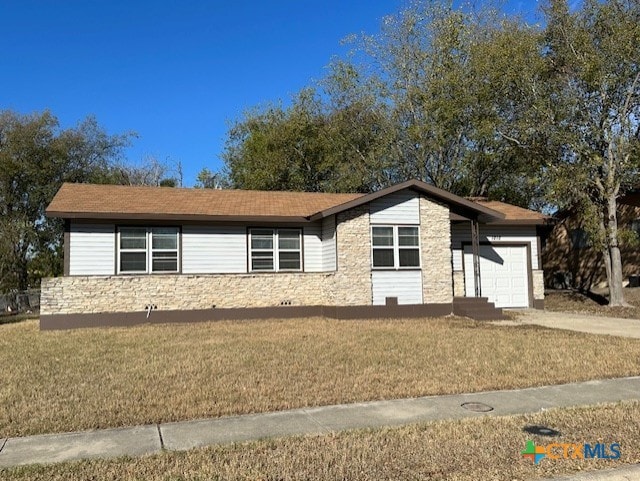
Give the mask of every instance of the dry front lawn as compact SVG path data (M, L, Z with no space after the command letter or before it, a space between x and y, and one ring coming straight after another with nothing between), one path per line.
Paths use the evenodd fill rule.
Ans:
M317 319L226 322L40 332L35 321L0 326L0 437L153 423L349 402L523 387L640 374L640 340L549 330L533 326L504 327L454 318L410 320L344 321Z
M546 293L545 298L545 309L553 311L579 313L585 313L609 317L640 319L640 288L624 288L625 300L633 307L609 307L605 304L608 302L606 295L594 295L588 296L579 292L569 292L565 291L551 292Z
M390 480L517 481L609 468L640 462L640 431L637 427L640 411L640 403L621 403L616 405L548 411L532 415L505 417L487 417L454 421L418 424L397 428L344 432L338 434L288 438L208 448L179 453L171 452L135 459L97 460L46 466L36 466L0 471L0 478L7 481L162 480L258 480L269 481L310 480L351 480L355 481ZM529 438L539 445L547 445L553 442L575 444L620 443L620 460L588 459L543 459L537 466L520 454ZM560 432L558 437L543 437L529 434L523 429L534 426L545 426ZM554 453L562 455L562 448L555 448Z

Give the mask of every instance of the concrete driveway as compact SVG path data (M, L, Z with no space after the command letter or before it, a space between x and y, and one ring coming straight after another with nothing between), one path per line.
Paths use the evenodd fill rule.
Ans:
M538 325L550 328L570 330L595 334L619 336L640 339L640 319L632 319L605 317L586 314L567 313L547 311L531 309L514 311L517 315L516 321L499 321L495 324L508 325L531 324Z

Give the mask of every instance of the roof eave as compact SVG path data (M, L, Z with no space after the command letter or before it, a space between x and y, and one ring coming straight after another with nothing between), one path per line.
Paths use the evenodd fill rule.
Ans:
M310 218L299 216L280 216L266 215L262 216L240 215L214 215L192 214L167 214L145 213L122 213L110 212L102 213L82 212L67 212L46 210L46 216L72 220L93 220L134 221L186 221L201 222L205 221L212 222L275 222L298 223L310 223Z
M552 219L504 219L495 221L487 222L487 224L492 225L544 225L552 223Z

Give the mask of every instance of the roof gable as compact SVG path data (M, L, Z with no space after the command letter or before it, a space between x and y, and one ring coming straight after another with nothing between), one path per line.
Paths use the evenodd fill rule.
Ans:
M450 206L451 211L466 217L478 218L483 221L494 219L500 219L504 218L504 214L431 185L418 180L411 180L381 190L373 193L360 196L343 204L337 205L315 214L311 217L312 220L319 219L364 204L393 193L406 189L410 189L426 195L427 196L443 202Z

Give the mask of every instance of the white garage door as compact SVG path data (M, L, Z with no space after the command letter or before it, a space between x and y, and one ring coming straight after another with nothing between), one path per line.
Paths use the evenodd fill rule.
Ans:
M529 307L528 273L527 268L527 251L526 246L495 246L481 245L479 251L480 255L481 297L486 297L498 307ZM473 258L471 246L465 246L464 261L466 296L471 297L475 295L473 262Z

